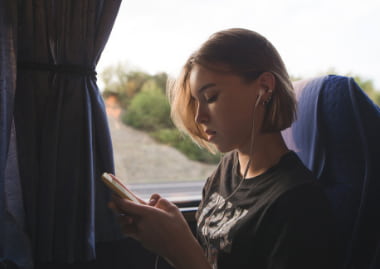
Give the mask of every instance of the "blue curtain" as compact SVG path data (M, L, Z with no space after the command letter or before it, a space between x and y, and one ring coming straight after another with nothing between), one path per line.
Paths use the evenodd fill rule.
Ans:
M112 213L106 206L110 193L99 179L102 172L114 170L112 148L103 100L97 86L95 68L110 33L120 5L121 0L18 0L17 43L17 82L14 109L20 175L25 213L25 227L29 237L34 260L40 262L59 262L68 263L95 259L95 242L105 242L120 239L122 235ZM2 105L1 112L11 117L12 107L4 109ZM1 166L7 152L1 147ZM4 127L9 138L9 119ZM13 96L6 96L11 104ZM0 184L0 192L4 188ZM1 210L4 201L0 205Z
M17 263L20 268L32 268L32 262L29 239L25 232L24 221L24 212L20 181L18 170L17 152L13 119L14 98L16 85L16 53L17 34L16 30L17 12L17 2L9 0L7 1L0 1L0 99L0 199L0 267L8 267Z
M11 69L15 67L15 62L14 45L9 37L13 35L12 22L5 13L5 2L0 2L0 43L1 45L0 72L0 130L1 134L0 139L1 139L0 156L0 220L4 220L6 212L5 203L5 169L7 160L11 128L14 92L15 82L15 78ZM1 237L0 254L3 258L5 249L4 242L6 232L5 231L5 222L0 221L0 229Z

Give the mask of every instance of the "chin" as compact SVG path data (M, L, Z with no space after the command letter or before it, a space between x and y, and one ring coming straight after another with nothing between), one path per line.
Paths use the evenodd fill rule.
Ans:
M214 144L216 148L217 148L219 152L223 153L227 153L235 149L236 148L229 146L231 147L225 146L227 145L222 145Z

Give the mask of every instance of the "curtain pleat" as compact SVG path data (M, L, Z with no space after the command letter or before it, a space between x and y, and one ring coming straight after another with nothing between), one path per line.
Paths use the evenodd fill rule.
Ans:
M22 193L18 167L16 139L13 121L13 112L16 83L16 62L17 54L16 50L17 40L17 2L9 0L7 1L0 1L0 103L0 266L1 268L17 264L19 268L26 269L32 268L32 259L29 239L25 232L24 213Z
M95 258L95 243L120 239L122 235L112 213L107 207L110 193L100 180L101 173L105 171L114 172L112 148L104 104L96 83L95 68L112 28L121 0L20 0L19 6L17 91L15 101L15 118L21 178L26 217L26 227L31 240L34 257L37 261L44 262L56 261L65 262L87 261Z

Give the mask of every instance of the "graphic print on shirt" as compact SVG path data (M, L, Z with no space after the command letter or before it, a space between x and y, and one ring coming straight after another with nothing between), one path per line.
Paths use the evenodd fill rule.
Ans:
M231 202L225 200L222 196L217 193L213 193L210 197L208 203L203 208L199 215L197 223L201 233L206 241L207 251L213 253L213 257L216 253L211 249L218 250L222 250L226 252L230 252L232 242L232 238L230 231L233 226L248 213L248 210L236 207L235 208Z

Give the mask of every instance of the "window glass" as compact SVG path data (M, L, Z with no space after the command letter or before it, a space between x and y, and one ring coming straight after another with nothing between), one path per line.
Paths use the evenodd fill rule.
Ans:
M121 179L134 191L146 200L151 194L156 192L172 200L185 201L200 199L201 191L204 182L207 177L214 169L220 157L201 149L187 138L180 134L170 121L167 99L162 88L155 88L157 85L149 89L145 86L150 84L148 79L137 92L123 105L123 98L124 90L117 93L107 88L103 92L112 140L114 152L116 174ZM162 123L159 117L162 113Z
M237 27L247 28L261 33L271 41L281 54L291 76L295 79L308 78L329 73L352 76L376 103L380 105L380 35L374 34L378 32L379 23L380 1L374 0L350 1L275 0L257 1L237 0L233 1L221 0L166 0L160 1L141 0L137 1L122 1L119 14L109 40L98 64L99 84L105 100L111 131L115 156L116 174L143 197L148 197L150 193L157 192L174 200L199 199L205 178L214 170L220 156L213 156L193 145L176 131L169 118L169 107L165 95L166 77L175 77L190 54L213 33L223 29Z

